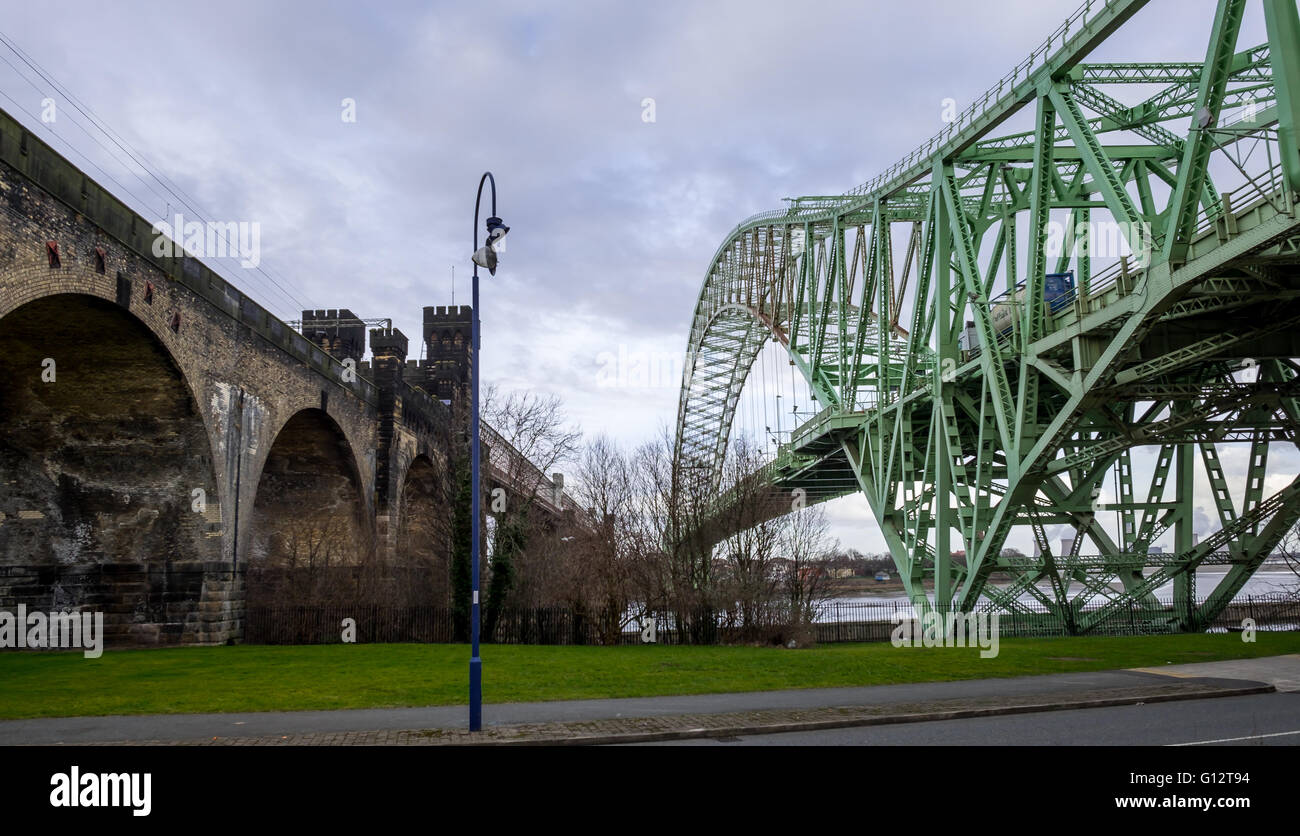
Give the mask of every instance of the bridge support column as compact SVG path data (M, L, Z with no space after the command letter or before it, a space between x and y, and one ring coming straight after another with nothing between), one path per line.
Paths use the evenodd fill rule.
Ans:
M224 562L203 563L202 584L198 606L198 611L186 628L183 640L184 644L217 645L242 641L244 633L245 607L245 589L243 568L232 573L230 565Z
M375 483L376 545L378 556L386 562L391 561L395 554L399 521L395 518L400 511L400 477L404 469L399 461L401 452L396 440L396 425L400 419L398 393L401 389L409 339L399 330L391 327L370 330L370 344L373 357L374 382L378 391L379 416L377 438Z
M1194 450L1191 444L1181 444L1177 448L1175 463L1176 490L1175 497L1178 517L1174 527L1174 551L1181 555L1190 553L1194 545L1194 525L1193 510L1195 471ZM1195 569L1174 576L1174 610L1185 625L1190 620L1196 607L1195 596Z

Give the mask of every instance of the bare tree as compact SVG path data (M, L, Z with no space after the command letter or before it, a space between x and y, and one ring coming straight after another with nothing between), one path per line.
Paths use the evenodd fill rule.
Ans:
M569 424L559 397L526 391L501 395L493 383L485 387L480 405L485 441L489 447L490 464L509 485L516 501L507 504L514 506L510 511L525 513L538 499L553 500L553 496L542 496L550 485L548 475L561 465L572 461L577 453L583 432Z
M700 643L717 641L719 627L731 627L737 637L751 641L781 618L782 608L773 608L777 598L776 549L782 524L780 517L791 508L791 494L775 490L762 479L760 450L743 438L732 443L716 482L711 468L676 460L672 433L665 426L655 441L641 446L633 458L632 519L637 522L625 533L641 559L631 562L632 583L648 610L669 613L682 641Z
M726 575L721 580L721 598L726 604L725 625L737 631L739 637L746 640L759 639L774 623L783 620L772 608L777 587L775 553L782 526L782 513L790 508L790 500L764 483L760 473L762 462L760 450L747 439L741 438L732 444L723 468L718 509L713 521L725 535L720 544L719 556Z
M394 583L390 568L380 558L372 532L346 513L286 518L265 548L255 553L246 574L249 603L255 607L295 605L324 605L389 603L394 593L402 591L403 585Z
M532 563L523 557L541 522L533 511L542 504L548 514L562 517L564 510L563 496L551 493L551 480L546 475L574 457L581 437L581 431L569 425L558 396L516 391L502 397L494 385L487 385L481 402L482 428L487 447L486 468L494 479L504 483L505 495L490 498L486 505L496 515L489 567L490 575L483 627L484 635L491 637L497 620L517 582L517 566Z
M601 436L587 443L578 466L575 496L579 504L579 513L586 523L573 526L574 553L579 557L574 587L583 591L588 609L594 613L601 643L612 644L617 642L623 630L631 620L633 564L638 558L631 533L635 524L631 517L634 508L632 466L627 456L607 437Z
M829 579L821 559L828 550L827 541L829 525L824 509L819 506L800 507L785 518L785 524L781 532L781 551L788 562L783 577L783 588L790 610L792 624L800 627L810 627L815 620L822 605L829 596Z
M637 583L650 611L670 613L682 640L696 643L713 641L716 637L715 580L712 570L713 543L706 528L708 514L715 492L708 472L699 468L681 466L674 458L674 437L665 425L654 440L639 447L634 456L634 513L637 524L631 535L635 538L634 547L642 558Z

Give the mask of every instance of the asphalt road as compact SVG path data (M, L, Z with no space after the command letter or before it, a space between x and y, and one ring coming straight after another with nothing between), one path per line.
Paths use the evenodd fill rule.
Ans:
M700 739L639 745L745 746L1008 745L1076 746L1081 745L1162 745L1185 744L1244 746L1300 746L1300 691L1211 699L930 722L750 736L728 739Z

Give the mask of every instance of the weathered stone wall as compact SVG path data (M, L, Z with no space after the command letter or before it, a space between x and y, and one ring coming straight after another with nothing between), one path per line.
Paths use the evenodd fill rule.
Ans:
M416 455L436 456L439 405L399 381L387 408L394 425L387 443L379 444L380 391L372 381L354 374L193 259L154 256L150 225L0 112L0 604L104 608L114 636L149 642L220 642L240 636L243 601L242 566L271 554L284 509L314 509L348 520L347 538L391 550L391 541L376 541L376 513L401 499L376 493L378 455L399 487ZM331 433L301 433L304 414ZM55 378L42 380L46 357L54 360ZM322 452L305 449L312 440L326 445Z
M234 637L243 617L243 573L231 573L229 565L221 562L173 561L142 563L104 562L64 564L0 566L0 609L15 611L19 604L26 606L28 612L89 611L105 613L105 646L188 644L221 644Z

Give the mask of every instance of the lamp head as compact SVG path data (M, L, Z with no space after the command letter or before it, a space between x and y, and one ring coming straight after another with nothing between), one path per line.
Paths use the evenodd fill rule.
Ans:
M472 257L473 263L489 270L490 275L495 275L495 269L497 265L497 255L495 250L489 245L485 245L475 252Z
M486 224L488 234L487 243L490 245L497 245L509 231L509 227L504 225L501 219L497 217L491 217L487 219ZM500 251L500 246L497 250Z
M510 229L497 217L491 217L486 220L487 236L485 244L472 257L472 261L476 264L489 270L490 275L495 275L495 270L498 261L497 254L504 249L503 239Z

